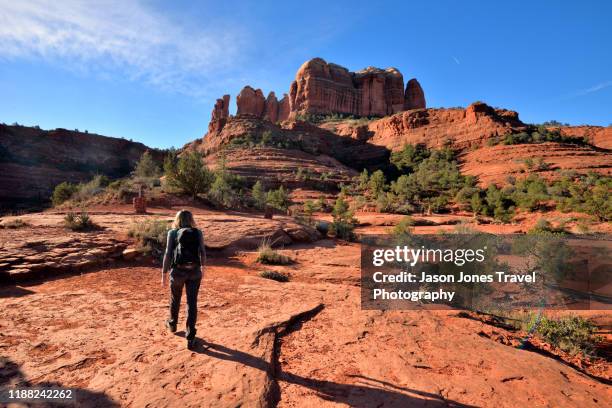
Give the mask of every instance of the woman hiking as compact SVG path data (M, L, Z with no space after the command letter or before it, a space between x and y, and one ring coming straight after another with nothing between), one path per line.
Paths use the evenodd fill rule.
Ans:
M168 233L166 249L163 261L161 282L164 287L166 274L170 268L170 316L165 325L172 333L176 332L181 298L184 285L187 299L186 327L185 336L187 340L187 347L191 350L195 345L195 341L197 314L197 299L202 276L202 266L205 265L206 258L203 234L196 226L192 213L186 210L182 210L177 212L172 228Z

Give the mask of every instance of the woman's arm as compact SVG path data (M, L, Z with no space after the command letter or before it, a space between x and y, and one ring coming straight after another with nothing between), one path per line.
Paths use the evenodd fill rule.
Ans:
M164 255L161 274L161 282L163 287L165 281L165 274L168 272L172 258L173 244L174 244L173 239L173 230L169 230L167 236L167 240L166 249Z
M204 235L202 231L200 229L200 262L201 266L204 266L206 262L206 253L204 239Z

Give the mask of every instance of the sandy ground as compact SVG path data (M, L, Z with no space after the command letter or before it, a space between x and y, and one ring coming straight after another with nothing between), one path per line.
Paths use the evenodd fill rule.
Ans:
M254 252L239 253L233 259L213 258L208 265L199 298L198 344L194 352L186 349L182 333L170 334L162 324L167 315L168 290L160 285L157 267L118 267L26 286L0 287L0 384L56 384L78 388L79 407L132 407L273 407L513 407L522 406L563 407L603 407L612 405L612 388L550 357L500 344L481 333L498 330L481 322L458 317L456 312L394 311L364 311L359 308L359 245L324 240L311 244L294 245L283 251L296 261L293 265L265 267L254 263ZM291 276L290 283L279 283L258 277L259 270L283 270Z

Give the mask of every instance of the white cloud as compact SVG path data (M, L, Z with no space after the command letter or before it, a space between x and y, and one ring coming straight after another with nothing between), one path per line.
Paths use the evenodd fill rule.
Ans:
M225 27L212 27L207 21L205 29L191 25L183 21L174 21L137 0L107 0L89 1L67 0L55 1L33 0L28 1L0 0L0 58L7 59L28 58L48 61L66 68L106 75L112 72L119 72L132 80L140 80L162 89L201 97L207 93L207 80L234 64L239 56L242 37L236 30L229 30Z
M584 95L598 91L609 87L612 86L612 81L605 81L583 90L578 94L580 95Z

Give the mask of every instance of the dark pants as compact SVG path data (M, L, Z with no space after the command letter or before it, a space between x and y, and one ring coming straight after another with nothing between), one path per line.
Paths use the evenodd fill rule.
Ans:
M191 270L172 269L170 273L170 287L171 291L170 308L170 317L169 322L175 326L178 321L178 317L183 288L185 286L187 301L186 331L185 335L187 339L191 339L195 337L196 331L195 327L197 319L197 299L202 276L200 269Z

